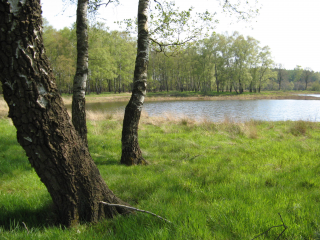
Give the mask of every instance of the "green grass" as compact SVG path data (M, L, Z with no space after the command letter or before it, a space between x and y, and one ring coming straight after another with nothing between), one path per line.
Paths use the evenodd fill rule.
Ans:
M144 156L151 164L147 166L126 167L119 164L121 149L121 121L113 118L105 121L92 121L88 122L90 152L109 187L121 198L135 207L153 212L171 221L170 224L147 214L139 213L100 222L96 224L83 224L70 229L52 225L54 216L50 196L28 162L23 151L16 141L15 130L8 120L0 119L0 239L224 239L251 239L273 226L282 224L279 213L288 228L280 239L320 239L320 152L319 148L320 132L320 124L300 121L273 122L251 121L244 123L234 123L230 121L219 123L206 122L194 124L186 118L176 122L142 120L139 135L140 143ZM275 239L284 228L273 229L257 239ZM26 224L29 234L22 223Z

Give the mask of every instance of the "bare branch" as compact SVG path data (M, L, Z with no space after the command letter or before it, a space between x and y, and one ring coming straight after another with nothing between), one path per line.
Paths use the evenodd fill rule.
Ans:
M148 211L139 209L132 207L127 206L118 204L111 204L101 201L99 202L101 203L108 206L113 207L120 207L130 209L135 211L147 213L159 218L169 223L171 223L170 221L160 216Z
M178 46L183 45L188 42L191 41L196 38L196 36L192 36L188 38L185 41L181 42L177 41L172 43L166 43L168 44L162 43L160 43L153 39L154 38L149 37L150 40L158 45L159 45L159 47L175 46Z
M23 221L22 223L27 231L29 235L29 231L25 223Z
M280 213L278 213L282 222L282 225L274 226L270 227L269 229L253 238L252 240L257 238L269 232L271 229L279 227L284 227L284 229L276 239L276 240L280 238L281 236L285 231L288 227L285 225L281 216Z
M107 7L109 4L115 2L112 0L108 0L108 2L106 3L91 3L91 6L89 11L90 13L94 12L99 8L102 6L103 6Z
M160 6L162 11L164 12L162 4L158 1L156 0L153 1L158 4Z

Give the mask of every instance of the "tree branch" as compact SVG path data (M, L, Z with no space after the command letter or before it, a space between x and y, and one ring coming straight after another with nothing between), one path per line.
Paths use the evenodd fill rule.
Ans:
M252 240L257 238L263 235L264 234L268 233L272 228L280 227L284 227L284 229L276 239L276 240L280 239L281 236L285 231L288 227L285 225L281 216L280 213L278 213L283 224L282 225L274 226L270 227L269 229L253 238Z
M99 202L101 203L108 206L113 207L120 207L130 209L135 211L147 213L159 218L169 223L171 223L170 221L160 216L148 211L139 209L132 207L127 206L118 204L111 204L101 201Z
M162 12L164 12L162 4L158 1L156 0L153 1L158 4L161 8Z
M104 0L100 0L96 1L89 1L89 9L88 7L89 13L95 13L101 6L105 6L106 7L111 3L118 3L118 0L109 0L105 3L101 2Z

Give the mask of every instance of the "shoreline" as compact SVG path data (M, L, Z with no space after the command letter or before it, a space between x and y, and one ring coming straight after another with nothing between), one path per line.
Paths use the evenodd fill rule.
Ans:
M148 97L148 93L145 99L145 102L168 101L212 101L235 100L263 100L261 99L273 100L320 100L320 98L311 96L300 96L297 94L308 94L299 92L295 93L278 92L269 92L272 93L268 95L263 93L247 94L228 95L208 96L203 96L199 95L195 96L178 96L170 95L170 92L166 95L156 96L152 93ZM106 96L106 94L96 95L86 95L86 103L111 102L129 102L131 95L131 93L122 93L120 94L110 94ZM1 93L0 98L0 117L6 116L8 113L8 107ZM72 96L66 96L62 96L65 105L71 105L72 101ZM311 94L316 94L314 93L308 93Z
M207 96L200 96L202 95L194 96L175 96L170 94L162 96L148 96L148 92L144 102L163 101L199 101L203 100L210 101L233 100L260 100L264 99L283 100L289 99L296 100L320 100L320 97L306 96L300 96L297 94L306 94L304 93L295 93L289 94L285 93L285 94L282 93L270 95L256 94L249 95L247 94L229 95ZM120 102L129 101L132 93L122 93L120 97L115 94L111 96L100 95L86 95L86 103L109 102ZM62 96L63 100L66 105L71 104L72 100L72 96Z

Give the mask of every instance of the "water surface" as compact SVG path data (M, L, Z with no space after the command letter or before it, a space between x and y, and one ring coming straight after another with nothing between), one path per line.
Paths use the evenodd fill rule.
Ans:
M296 121L301 120L315 121L320 122L320 100L272 100L230 100L208 101L172 101L150 102L145 102L143 110L150 116L162 116L165 114L169 114L172 116L181 117L185 116L197 119L206 118L212 121L220 121L227 117L235 120L236 121L244 121L252 119L259 120L275 121L290 120ZM86 106L87 110L99 110L113 112L124 111L127 102L109 102L105 103L87 103Z

